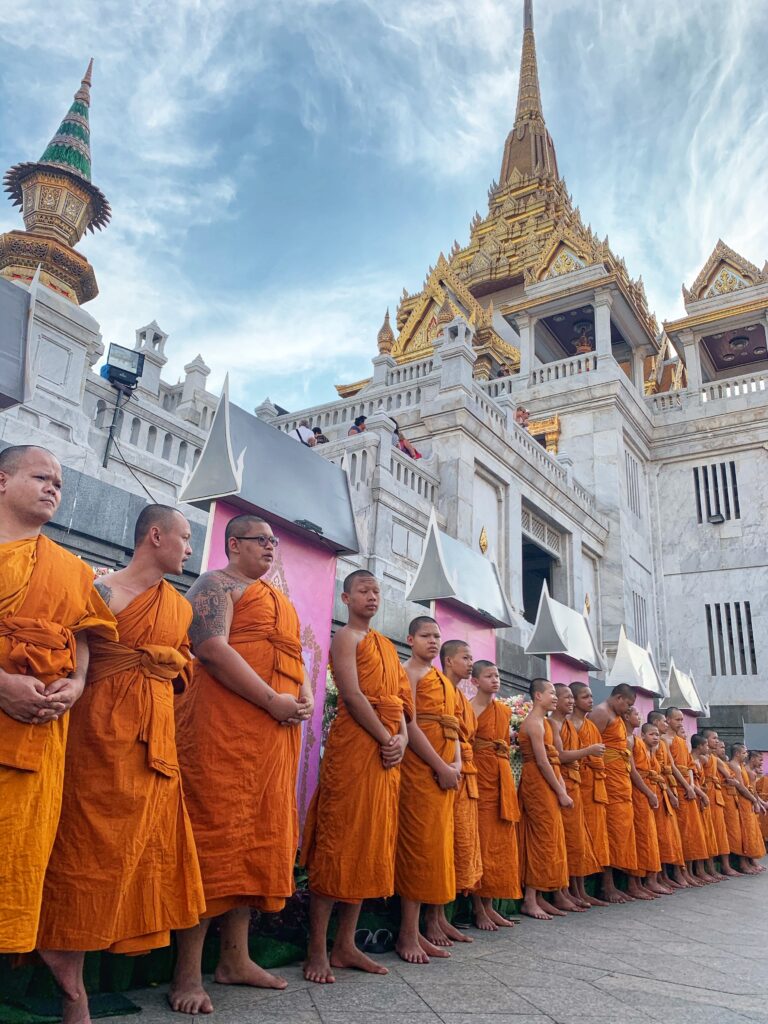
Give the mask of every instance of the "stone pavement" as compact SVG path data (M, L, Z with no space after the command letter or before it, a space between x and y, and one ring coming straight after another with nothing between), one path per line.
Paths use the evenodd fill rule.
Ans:
M454 949L452 959L423 966L404 965L394 954L379 958L391 969L387 978L340 972L334 985L320 986L305 983L298 964L280 971L289 979L289 989L282 994L209 985L216 1009L210 1024L442 1024L654 1024L768 1024L768 873L653 901L591 911L544 924L525 919L516 928L488 935L471 930L475 943ZM137 1024L169 1024L180 1019L166 1010L165 987L128 994L145 1009ZM125 1024L125 1019L107 1018L107 1024Z

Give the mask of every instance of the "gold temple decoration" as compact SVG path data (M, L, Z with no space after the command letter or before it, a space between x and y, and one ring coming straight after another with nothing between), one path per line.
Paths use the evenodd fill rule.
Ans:
M768 262L762 271L719 239L713 251L694 282L690 290L683 286L683 295L686 306L690 303L701 299L729 293L768 282Z
M481 529L478 542L480 551L484 555L486 554L489 547L488 537L485 525Z
M559 415L556 414L551 417L539 420L529 419L527 423L527 429L531 436L540 441L543 439L544 446L549 453L557 456L561 429Z
M377 343L379 354L383 355L390 354L394 345L395 341L394 333L391 327L389 309L387 309L385 315L384 320L377 336Z
M588 617L591 611L591 607L590 598L588 593L585 594L584 609L585 613Z

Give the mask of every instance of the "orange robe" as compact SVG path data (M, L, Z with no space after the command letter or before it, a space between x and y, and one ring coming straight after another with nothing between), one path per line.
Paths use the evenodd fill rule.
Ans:
M744 845L744 853L746 857L759 859L765 855L765 844L760 830L759 815L755 813L752 802L738 793L738 802ZM746 768L741 765L741 780L747 789L751 789L751 782Z
M714 788L706 771L706 766L696 758L692 758L695 783L705 794L707 798L707 805L699 803L700 812L707 846L708 856L712 858L718 855L718 843L714 825L712 806L714 799Z
M455 790L440 789L431 768L408 746L402 763L399 811L400 816L395 861L395 891L403 898L430 904L445 904L455 899L456 881L454 858L454 814ZM418 682L415 701L416 721L433 747L447 764L454 762L459 731L456 690L452 683L437 669L431 668Z
M53 845L60 813L69 713L46 724L23 724L0 711L0 952L27 952L35 949L45 873ZM87 630L92 636L116 637L115 619L93 587L93 573L83 561L43 536L0 545L0 667L8 673L33 675L47 685L72 673L76 668L75 635Z
M457 893L467 894L478 887L482 875L482 865L478 818L479 798L476 764L475 766L473 744L477 730L477 719L473 708L464 693L457 689L456 694L457 699L456 712L459 723L459 735L462 763L462 778L456 795L454 807L454 855Z
M724 814L731 855L741 856L745 855L744 839L739 808L739 794L735 787L724 783L723 788L724 802ZM721 761L730 777L736 779L736 774L728 761Z
M599 870L609 865L610 859L607 820L607 810L608 799L605 781L605 765L603 757L590 755L580 761L581 791L585 826L591 847ZM585 747L602 742L602 736L593 722L585 718L577 731L579 746Z
M637 869L631 873L641 877L661 871L661 861L655 815L646 795L637 787L632 785L632 794L637 860ZM647 748L642 739L635 737L632 750L632 755L636 769L643 780L653 791L652 768Z
M705 765L705 777L707 781L707 791L710 801L712 821L716 839L717 856L726 857L730 854L730 848L725 818L725 797L723 792L724 786L717 767L718 761L714 754L710 754Z
M308 811L304 829L301 860L308 867L310 891L345 902L358 902L368 898L388 897L394 893L394 860L397 837L401 767L386 769L382 765L379 743L353 719L340 695L337 716L331 726L320 771L319 782ZM409 720L413 715L413 702L410 684L392 643L375 630L370 630L358 645L356 654L357 672L360 689L391 736L397 734L404 714Z
M670 797L669 779L671 775L671 766L666 773L657 752L668 753L666 746L661 740L655 754L648 753L649 768L646 782L658 798L658 807L653 811L656 827L661 864L684 866L684 859L681 840L677 823L677 818Z
M521 898L518 840L519 807L510 761L510 727L512 710L494 699L477 718L477 731L474 742L475 758L479 796L478 807L482 870L482 877L476 893L483 898L516 899Z
M677 782L673 772L670 748L665 741L661 738L656 754L669 798L664 805L670 813L664 820L669 832L669 846L661 850L662 862L684 866L685 860L680 831L678 815L670 799L673 794L680 800ZM661 845L667 835L663 827L659 828L659 821L657 815L657 831ZM670 860L665 859L667 855L672 856Z
M633 805L633 788L630 775L631 765L631 755L628 749L625 722L616 715L602 733L602 740L606 746L604 757L608 801L607 810L607 823L609 844L610 866L632 873L638 868Z
M698 799L689 800L684 790L679 789L677 814L684 855L687 862L698 860L707 859L709 855ZM675 765L685 780L689 781L689 774L693 768L692 758L685 739L675 735L670 746L670 753Z
M300 727L280 725L271 715L223 685L199 661L194 664L193 681L177 705L177 742L185 796L199 857L208 918L238 906L251 906L271 912L279 911L294 890L293 872L298 842L296 787L301 741ZM298 615L289 600L271 585L259 579L247 587L235 607L228 642L274 691L298 698L304 675Z
M523 727L518 733L518 742L523 758L522 774L519 793L521 808L520 839L523 883L540 891L555 891L569 885L569 877L566 844L561 808L557 795L546 780L536 762L530 737ZM551 722L544 719L544 740L548 758L556 776L560 778L559 756L554 745Z
M139 952L170 944L170 930L195 926L205 908L193 833L184 804L175 741L174 708L174 680L180 678L183 686L190 660L187 630L192 618L191 605L163 580L136 598L116 616L120 641L97 639L92 642L86 691L71 711L61 818L46 877L38 940L39 949Z
M768 777L764 776L759 776L756 781L755 786L755 790L757 794L764 802L768 801ZM764 839L768 839L768 814L763 814L759 816L759 823L762 835Z
M581 781L581 760L561 765L561 771L568 795L573 799L573 807L561 809L565 834L569 875L576 877L584 877L598 872L603 868L596 858L587 832L585 823ZM579 733L571 721L565 720L560 729L560 736L564 751L576 751L582 746ZM556 728L556 723L552 722L552 727Z

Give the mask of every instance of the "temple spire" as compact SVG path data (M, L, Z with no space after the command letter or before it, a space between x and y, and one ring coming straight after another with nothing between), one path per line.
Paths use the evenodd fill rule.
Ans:
M522 174L558 177L556 156L553 143L546 128L542 108L533 21L533 0L524 0L523 36L517 106L515 124L506 141L501 171L500 184L508 182L514 168Z

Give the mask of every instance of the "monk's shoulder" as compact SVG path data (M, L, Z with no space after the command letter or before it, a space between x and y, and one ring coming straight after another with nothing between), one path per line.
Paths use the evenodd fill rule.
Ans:
M71 581L75 579L90 590L93 584L93 569L79 557L42 533L38 539L37 554L38 559L42 558L54 561L62 572L67 574L67 579Z

